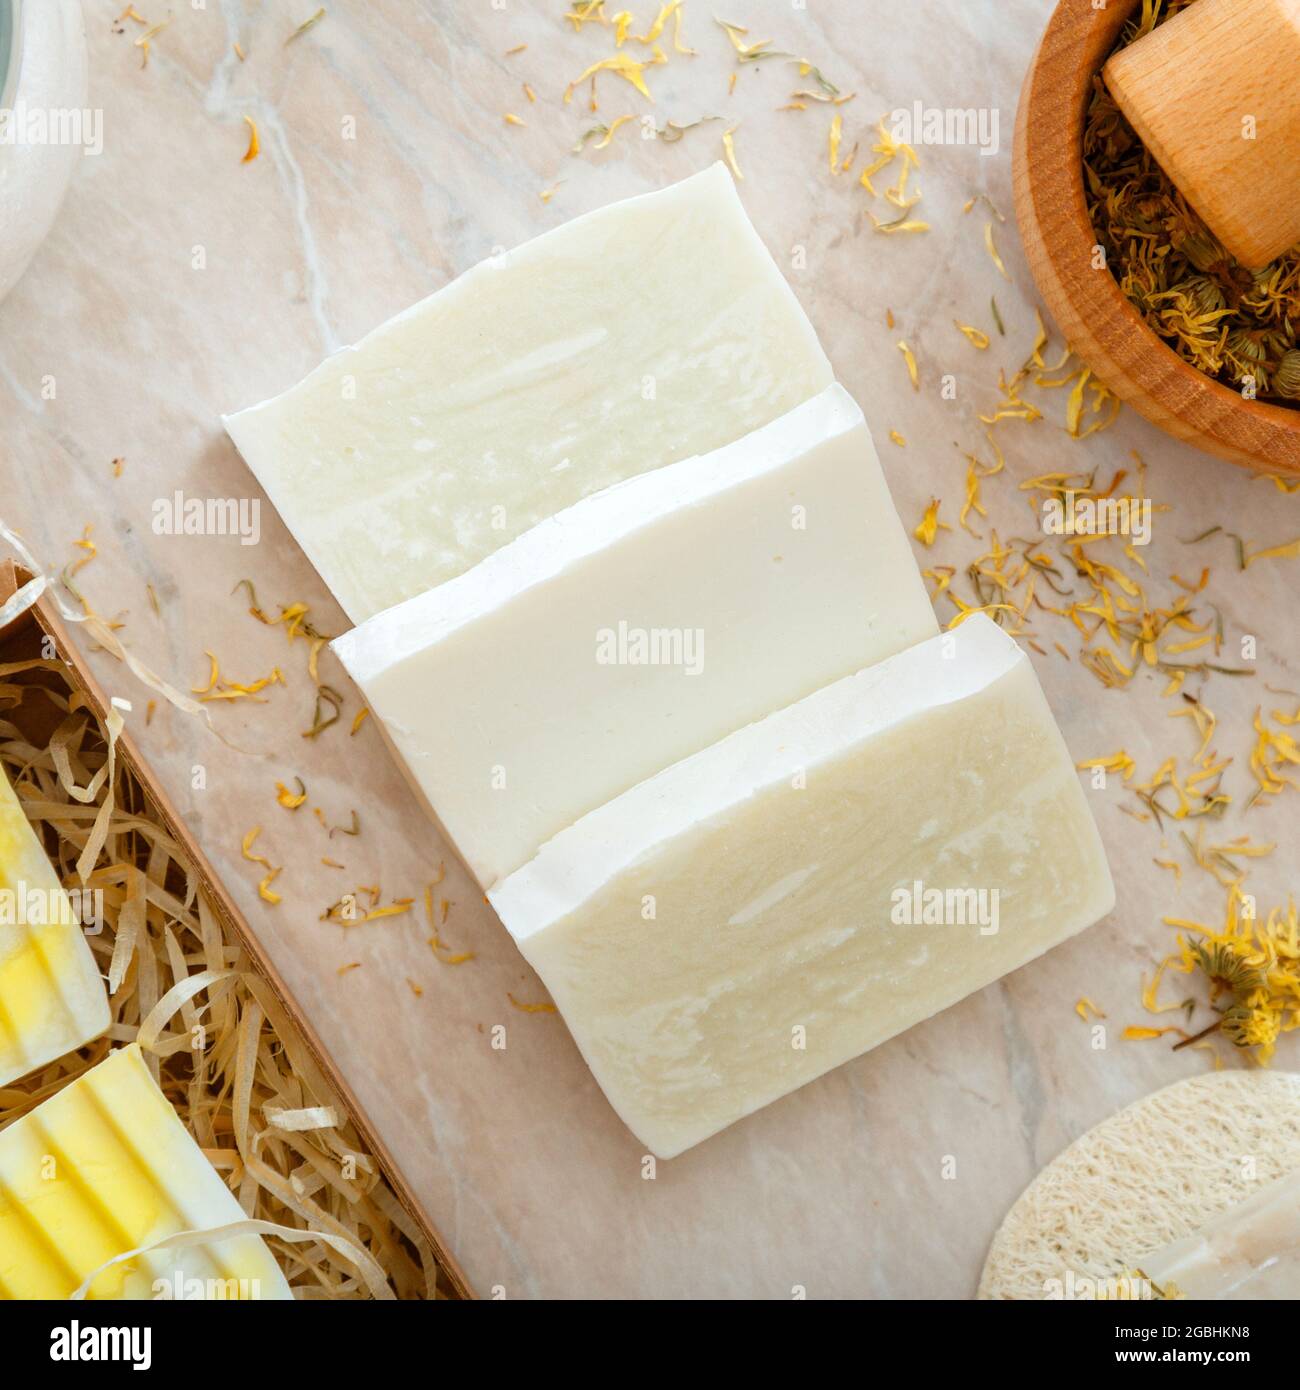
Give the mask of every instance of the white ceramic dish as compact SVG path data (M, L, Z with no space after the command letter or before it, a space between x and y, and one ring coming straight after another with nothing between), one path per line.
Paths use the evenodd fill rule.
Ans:
M87 61L83 14L78 0L0 0L0 119L12 127L0 126L0 300L6 295L26 269L52 225L86 144L33 139L28 115L86 109Z
M0 110L11 107L20 69L20 46L16 40L22 24L22 0L0 0Z

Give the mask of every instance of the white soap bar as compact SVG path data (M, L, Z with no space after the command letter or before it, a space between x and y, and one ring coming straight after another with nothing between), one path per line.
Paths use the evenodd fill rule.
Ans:
M0 769L0 1087L84 1045L107 1030L111 1021L107 991L74 908L5 774Z
M228 431L289 528L355 623L463 572L546 517L615 482L723 445L766 423L830 385L832 372L801 307L750 223L725 168L719 164L674 186L598 210L482 264L326 362L285 395L225 419Z
M1201 1300L1300 1300L1300 1174L1291 1174L1229 1209L1194 1234L1174 1242L1140 1261L1142 1272L1160 1288L1173 1284L1184 1297Z
M670 1158L781 1096L910 1027L1037 956L1109 912L1115 898L1102 847L1070 758L1027 658L985 615L976 615L954 630L834 684L658 774L554 837L530 863L488 893L491 902L548 988L601 1087L626 1124L653 1153ZM938 901L949 924L930 920Z
M935 618L859 408L838 384L778 420L713 454L679 462L608 489L543 522L462 576L376 616L333 644L378 717L412 783L484 888L520 867L553 835L651 775L809 693L938 633Z

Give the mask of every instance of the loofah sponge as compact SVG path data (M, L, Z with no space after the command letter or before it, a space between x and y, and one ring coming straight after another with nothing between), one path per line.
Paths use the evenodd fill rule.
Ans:
M1289 1173L1300 1170L1300 1073L1218 1072L1176 1082L1132 1104L1087 1132L1041 1171L1008 1212L991 1245L977 1295L983 1299L1044 1299L1048 1281L1063 1279L1067 1271L1096 1278L1112 1277L1142 1266L1143 1258L1170 1242L1191 1234L1219 1213ZM1247 1175L1242 1159L1254 1160L1253 1178Z

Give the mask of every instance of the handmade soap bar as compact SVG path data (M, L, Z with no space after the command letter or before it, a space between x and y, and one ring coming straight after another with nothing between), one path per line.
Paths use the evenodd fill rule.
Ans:
M1171 1283L1186 1298L1212 1300L1300 1300L1300 1174L1291 1174L1227 1210L1192 1235L1174 1242L1140 1261L1142 1272L1163 1289Z
M105 987L73 907L3 771L0 771L0 1086L74 1050L104 1032L110 1024L110 1010Z
M831 383L832 371L799 304L745 215L727 171L719 164L675 186L600 209L481 265L324 363L288 393L226 419L230 435L299 543L354 623L455 576L548 516L607 486L657 467L720 447L770 421Z
M858 407L838 384L738 442L616 485L543 522L465 574L367 621L333 645L378 716L412 781L484 888L520 867L554 834L670 764L846 675L938 633L937 624Z
M105 1060L0 1133L0 1297L12 1299L65 1299L107 1260L181 1232L214 1228L246 1219L240 1205L198 1147L151 1076L137 1045L114 1051ZM291 1298L289 1288L271 1253L258 1236L240 1236L202 1245L152 1251L102 1271L88 1291L92 1298Z
M1102 847L1068 754L1027 658L986 616L976 615L954 630L850 676L670 767L558 834L532 861L489 893L491 902L552 995L601 1087L629 1128L655 1154L670 1158L742 1117L965 997L1092 923L1113 906L1113 890Z

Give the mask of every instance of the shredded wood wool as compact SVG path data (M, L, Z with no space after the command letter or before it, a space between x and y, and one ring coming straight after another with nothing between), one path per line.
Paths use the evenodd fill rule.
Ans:
M139 1040L155 1077L205 1154L229 1185L249 1218L286 1229L266 1237L297 1298L440 1297L436 1259L359 1137L300 1035L223 920L182 846L169 835L140 785L116 755L117 712L104 728L57 660L31 659L0 665L0 761L65 886L102 893L102 930L88 938L110 990L113 1023L107 1036L0 1092L0 1131L102 1060L112 1047Z
M1139 140L1098 73L1095 77L1084 137L1084 167L1090 217L1111 272L1150 327L1182 357L1210 377L1240 388L1253 381L1257 398L1283 405L1300 407L1300 244L1263 269L1252 271L1240 266L1226 251ZM1137 40L1196 0L1144 0L1137 14L1122 33L1117 50Z
M1047 1165L1011 1208L993 1240L977 1293L981 1299L1043 1300L1051 1280L1064 1280L1067 1271L1101 1281L1140 1270L1144 1259L1167 1244L1188 1235L1266 1185L1300 1168L1300 1073L1224 1071L1198 1076L1168 1085L1099 1123ZM1243 1155L1255 1159L1253 1181L1245 1170Z

